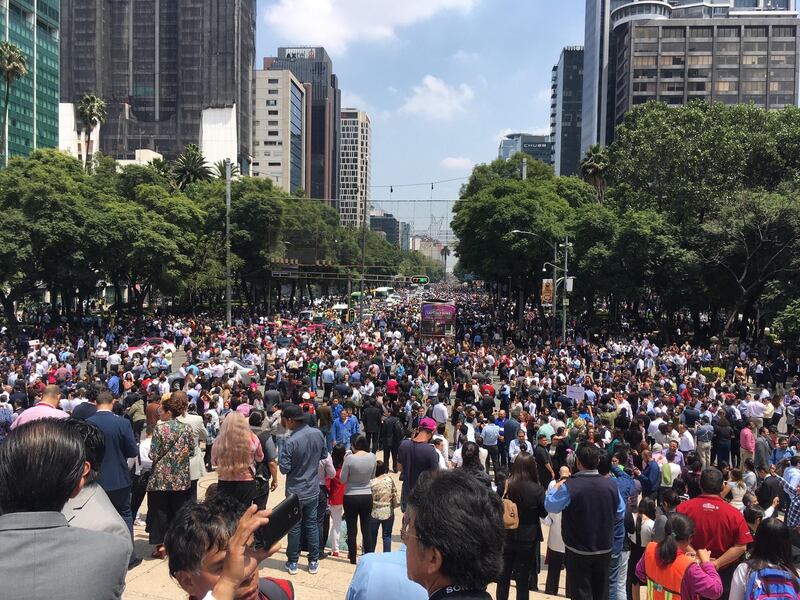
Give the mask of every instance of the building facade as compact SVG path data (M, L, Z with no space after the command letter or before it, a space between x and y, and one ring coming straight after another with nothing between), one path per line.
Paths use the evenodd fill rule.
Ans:
M323 47L298 47L292 48L280 47L278 51L278 56L271 61L270 69L291 71L298 80L311 86L310 104L311 108L310 130L309 134L311 158L306 168L310 171L310 185L307 191L309 197L323 200L331 206L338 209L337 202L339 195L339 181L341 93L338 86L338 79L333 70L332 61Z
M265 59L264 69L254 71L253 86L253 97L252 176L271 179L276 186L291 194L309 188L306 173L307 129L307 87L289 71L269 70L270 59Z
M61 103L76 105L85 94L93 93L107 101L108 119L100 133L99 150L120 159L133 159L137 149L151 149L172 160L190 143L198 144L209 162L229 158L238 164L243 174L250 173L252 70L255 54L255 0L121 0L114 2L99 0L61 0Z
M796 0L613 0L587 0L584 75L582 154L593 143L608 144L613 140L614 130L631 107L649 100L658 100L677 105L696 99L734 104L751 102L766 109L798 104L797 52L798 48L798 25Z
M35 149L57 147L59 115L59 0L0 0L0 42L10 42L19 47L25 56L28 74L13 83L9 100L9 111L5 134L6 146L3 150L4 157L26 156Z
M551 116L552 162L556 175L576 175L580 173L582 116L583 70L584 57L583 49L580 45L563 48L558 64L553 69L553 76L551 100Z
M382 232L385 236L386 240L390 243L400 247L401 243L401 227L402 223L390 213L379 210L372 210L370 213L370 229L373 231Z
M498 157L507 161L510 157L519 152L523 152L547 164L552 164L553 143L549 136L527 134L523 133L514 133L506 136L500 143L498 151Z
M341 225L353 227L369 226L371 171L371 126L369 116L361 110L345 108L341 113L341 135L339 169L340 175L338 209Z

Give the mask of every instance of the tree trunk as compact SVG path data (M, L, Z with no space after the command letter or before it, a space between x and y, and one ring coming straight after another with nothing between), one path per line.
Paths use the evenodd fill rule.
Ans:
M0 302L2 302L4 315L8 329L9 337L16 339L19 332L19 323L17 319L14 300L9 296L3 293L0 293Z
M0 129L0 154L2 154L4 161L3 165L7 165L8 161L8 157L6 151L6 145L7 141L6 136L6 127L8 119L10 95L10 82L6 79L5 92L5 100L4 105L2 126Z

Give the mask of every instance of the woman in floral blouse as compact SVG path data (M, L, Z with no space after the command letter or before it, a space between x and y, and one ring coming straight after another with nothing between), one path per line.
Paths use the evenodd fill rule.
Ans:
M376 465L375 476L370 483L373 499L371 515L372 535L372 547L376 549L379 528L382 527L383 552L391 552L391 541L394 518L394 511L399 505L399 495L394 481L388 472L388 466L378 459Z
M163 544L166 532L178 511L190 498L190 479L189 460L195 450L193 433L188 426L175 419L186 411L187 400L185 394L173 394L162 397L161 412L161 421L156 425L152 440L149 456L153 463L147 489L148 493L148 505L147 528L150 544L157 545L152 558L164 558L166 554Z

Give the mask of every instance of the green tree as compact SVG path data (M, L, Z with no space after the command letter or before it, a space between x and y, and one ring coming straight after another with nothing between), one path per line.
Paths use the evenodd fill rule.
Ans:
M13 43L7 42L0 42L0 76L2 76L4 84L4 99L2 125L0 128L0 152L4 157L4 165L8 165L8 158L6 150L7 142L7 127L10 102L10 95L13 84L27 74L27 61L25 56L21 49Z
M213 172L213 176L220 179L226 179L226 161L221 160L214 163ZM237 163L231 163L231 176L232 178L236 177L240 175L240 169Z
M744 192L720 204L714 218L706 221L703 225L705 243L699 252L705 263L719 268L728 275L726 291L734 301L725 330L731 332L738 314L750 315L754 303L759 297L769 282L780 277L795 277L800 271L800 262L797 257L800 246L796 234L800 225L800 195L791 189L783 193L775 193L752 191Z
M212 177L212 170L197 145L193 144L188 144L185 148L182 154L178 156L172 168L172 171L175 183L179 190L183 190L192 183L199 181L209 181Z
M92 134L96 126L105 122L107 117L105 100L93 94L86 94L81 100L77 108L78 117L83 124L86 138L86 146L83 153L83 164L85 169L92 164L88 157L93 154L92 141Z
M792 300L784 309L779 312L773 322L773 326L778 336L786 342L797 344L800 340L800 300Z
M610 168L610 162L607 150L598 144L588 147L587 152L580 164L582 174L585 180L591 184L595 189L597 202L602 203L604 199L608 183L607 178Z
M442 258L443 266L443 270L446 277L447 259L450 254L451 254L451 250L448 246L444 246L440 252L440 254Z

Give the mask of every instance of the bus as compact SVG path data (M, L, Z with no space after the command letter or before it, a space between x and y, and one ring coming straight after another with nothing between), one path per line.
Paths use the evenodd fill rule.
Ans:
M374 292L374 297L379 300L385 300L391 295L395 293L394 288L390 287L377 287Z
M420 334L422 339L440 339L445 338L450 339L454 338L455 334L456 319L457 311L455 303L442 300L426 300L421 303L420 322Z

